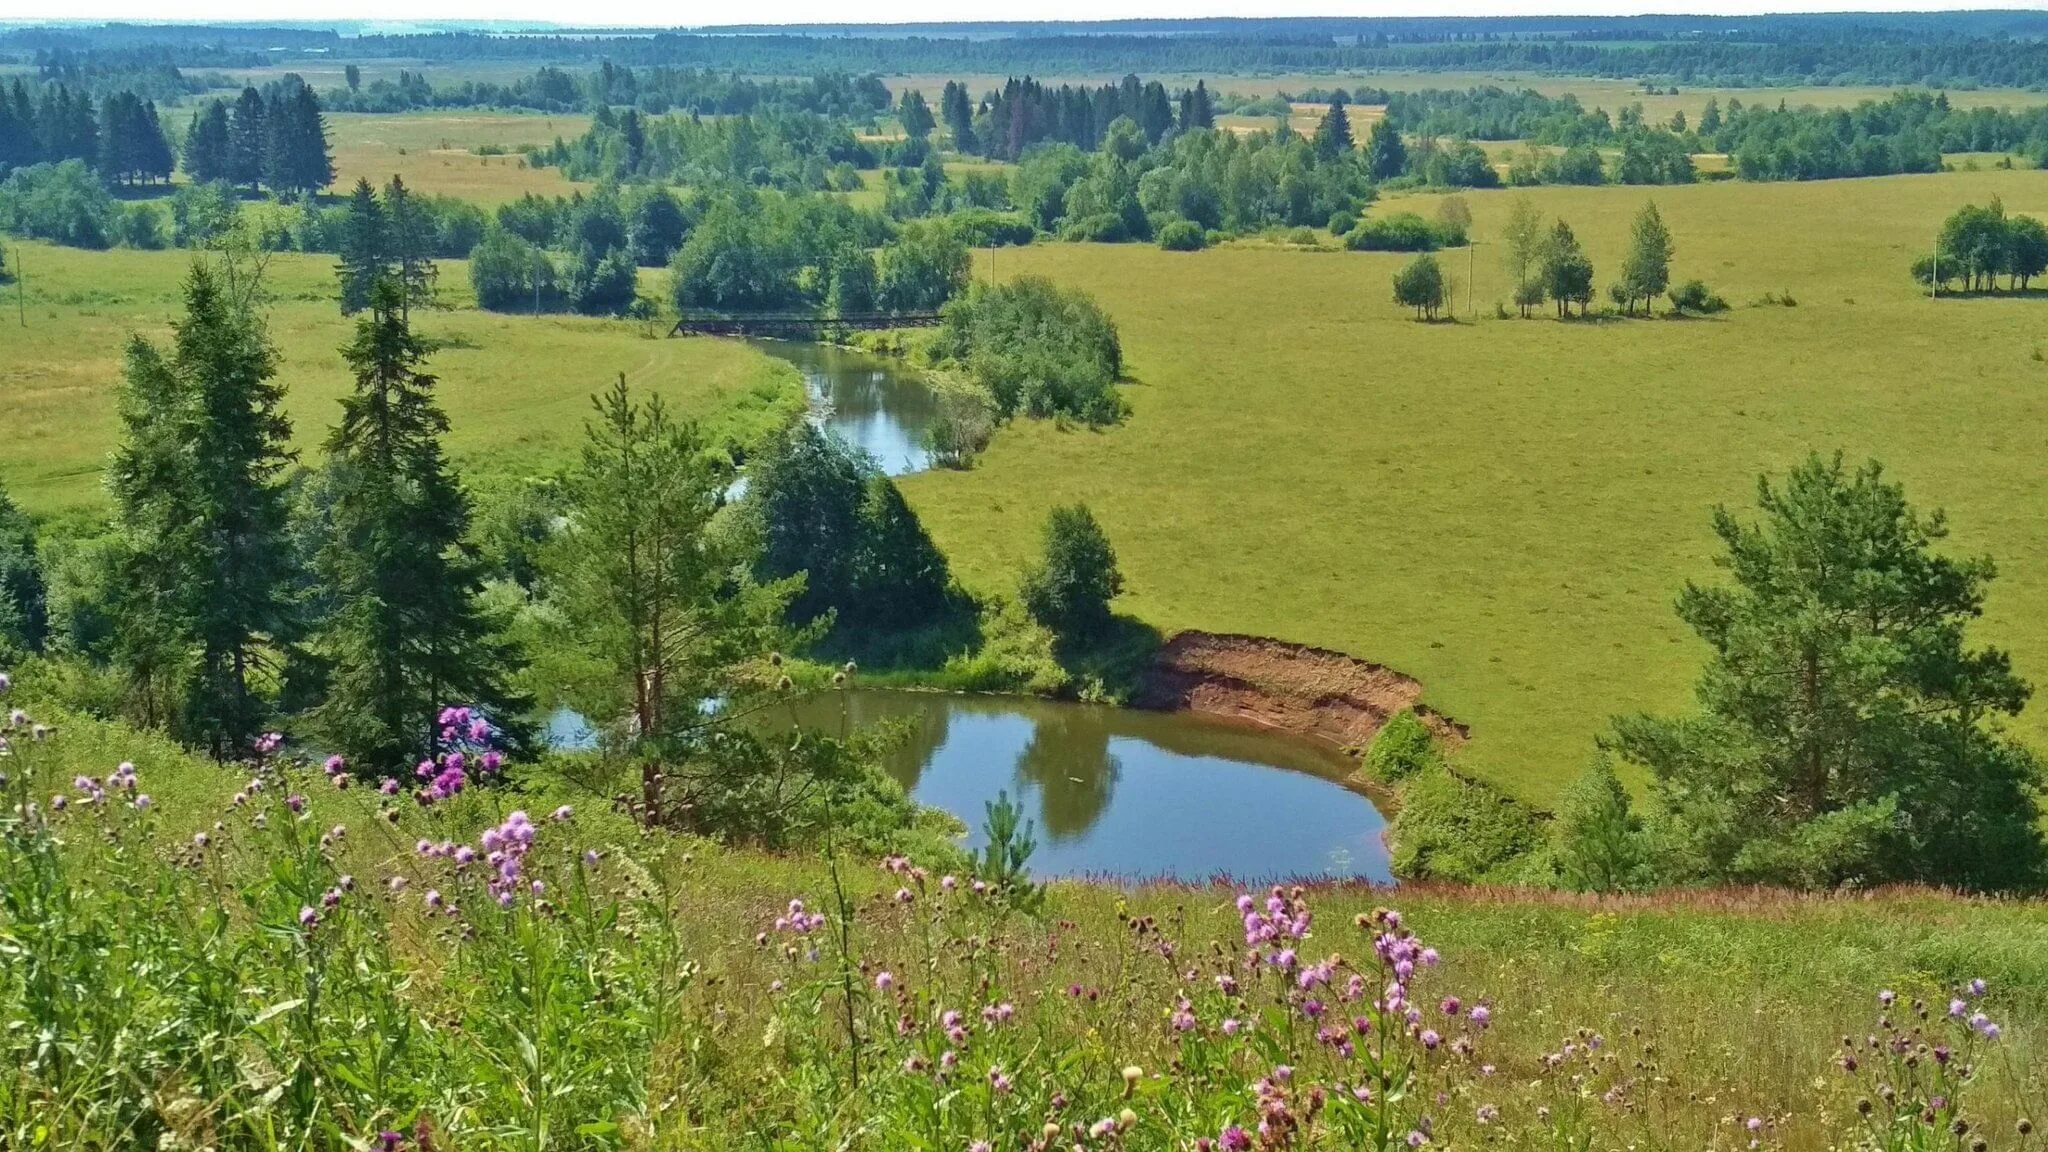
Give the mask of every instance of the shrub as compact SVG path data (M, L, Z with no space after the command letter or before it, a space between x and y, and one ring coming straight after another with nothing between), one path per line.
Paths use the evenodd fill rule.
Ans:
M1412 709L1403 709L1391 716L1374 736L1364 761L1369 775L1379 783L1392 784L1404 780L1441 761L1431 732Z
M147 204L132 204L119 214L119 242L127 247L144 250L158 250L164 248L166 244L161 215L155 207Z
M1393 280L1393 296L1396 303L1414 308L1418 319L1434 319L1446 300L1447 289L1445 277L1434 256L1425 253L1416 257L1396 274Z
M1206 247L1206 234L1199 224L1183 219L1167 222L1158 232L1159 248L1169 251L1197 251Z
M1434 251L1441 247L1462 245L1465 241L1464 231L1452 225L1431 222L1412 212L1398 212L1385 216L1363 220L1346 238L1346 246L1352 250L1421 252Z
M952 214L947 221L961 241L973 248L987 248L1028 245L1036 238L1036 231L1021 213L997 211L985 208L971 208Z
M1357 226L1358 218L1356 213L1348 209L1339 209L1330 216L1327 227L1334 235L1343 236L1349 233Z
M561 290L554 265L547 253L510 232L493 229L470 254L469 273L479 307L490 310L507 311L544 310L558 307L561 302Z
M39 164L14 170L0 186L0 230L68 246L91 249L105 249L118 226L119 207L83 161L69 160L59 164Z
M1716 313L1727 310L1729 304L1720 296L1712 292L1701 280L1693 279L1676 286L1668 292L1667 297L1674 311L1682 313L1687 312L1702 314Z
M1461 778L1439 763L1413 776L1402 793L1402 805L1390 831L1394 874L1407 880L1442 880L1466 883L1504 882L1513 876L1522 858L1542 846L1545 837L1539 817L1527 807L1486 785Z
M1122 401L1113 387L1121 369L1120 341L1114 324L1086 293L1059 287L1040 277L1022 277L1003 284L976 283L944 307L944 321L929 346L934 361L959 365L990 396L998 416L1007 417L1020 410L1039 417L1066 415L1099 425L1122 418Z

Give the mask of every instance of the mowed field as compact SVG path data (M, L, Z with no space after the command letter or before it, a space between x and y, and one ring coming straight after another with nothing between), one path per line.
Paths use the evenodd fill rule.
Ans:
M336 173L331 191L344 194L362 177L380 186L396 174L416 191L453 196L492 206L532 193L554 196L590 186L569 181L559 169L534 165L513 150L522 145L546 145L558 138L571 141L589 129L589 116L443 111L400 114L334 114L327 117ZM485 145L504 149L504 154L486 156L476 151Z
M994 275L1042 274L1095 293L1119 323L1128 355L1130 420L1101 433L1025 421L1003 430L972 472L913 476L904 487L962 576L978 589L1012 589L1052 505L1086 500L1106 524L1129 584L1119 608L1160 626L1255 633L1337 648L1419 676L1429 702L1473 726L1467 764L1521 796L1544 803L1581 767L1612 714L1684 707L1704 650L1673 616L1672 601L1686 579L1715 579L1712 505L1752 506L1759 472L1780 472L1812 450L1882 459L1918 504L1950 511L1954 550L1992 554L2001 568L1979 636L2011 647L2021 672L2048 686L2048 558L2042 457L2048 414L2048 297L1927 301L1904 272L1952 208L2001 194L2010 209L2048 214L2048 189L2033 172L1988 171L1825 183L1534 190L1536 204L1569 220L1597 264L1602 290L1616 270L1632 216L1652 194L1677 238L1676 274L1702 277L1737 306L1712 320L1492 320L1493 302L1508 295L1495 238L1515 192L1467 193L1481 248L1444 253L1464 318L1468 261L1476 267L1480 321L1423 325L1390 301L1390 276L1407 256L1244 247L1178 255L1146 247L1049 244L995 253ZM2018 730L2048 751L2048 701L2021 717ZM1433 212L1435 198L1417 195L1375 207ZM1750 306L1764 292L1790 292L1798 306Z
M422 331L445 345L429 363L452 423L450 450L471 475L539 474L567 459L580 437L590 398L624 372L635 387L659 391L682 414L701 419L714 434L751 437L803 402L795 371L735 341L651 339L646 325L567 316L507 316L472 308L465 261L440 264L441 296L452 307L414 316ZM0 291L8 307L0 336L0 482L33 513L55 513L104 503L101 469L118 436L115 402L125 345L132 333L167 341L191 254L182 252L84 251L25 243L27 328L18 327L13 284ZM268 316L299 447L313 453L337 415L336 402L353 384L339 350L355 329L335 304L332 258L281 254L271 259L265 279L275 298Z

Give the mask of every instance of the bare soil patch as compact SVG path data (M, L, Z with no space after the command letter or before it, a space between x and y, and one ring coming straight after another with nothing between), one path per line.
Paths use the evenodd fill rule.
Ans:
M1419 703L1423 685L1399 671L1335 651L1261 637L1190 630L1178 634L1163 645L1139 687L1135 706L1161 710L1186 710L1313 738L1347 750L1362 750L1387 719L1408 707L1446 744L1454 748L1467 738L1466 727Z

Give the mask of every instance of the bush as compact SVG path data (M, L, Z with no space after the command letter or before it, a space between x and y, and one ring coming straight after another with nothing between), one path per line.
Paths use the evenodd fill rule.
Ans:
M1123 406L1114 386L1121 371L1121 349L1116 327L1089 296L1077 290L1063 289L1040 277L1022 277L1003 284L977 283L945 306L943 323L928 348L935 362L958 364L989 395L998 416L1006 418L1021 410L1038 417L1066 415L1094 424L1111 423L1122 417Z
M1553 856L1561 885L1579 891L1614 892L1643 887L1650 879L1649 856L1642 826L1609 758L1604 754L1596 758L1583 775L1565 792L1559 810L1553 845Z
M1446 766L1433 764L1412 778L1402 794L1402 804L1390 831L1392 871L1403 880L1440 880L1467 883L1506 882L1514 878L1523 858L1543 846L1544 832L1537 814L1513 799L1485 785L1456 776Z
M1366 755L1365 766L1371 778L1382 784L1397 783L1441 762L1431 732L1412 709L1403 709L1389 718L1374 736Z
M14 170L0 186L0 230L62 245L90 249L105 249L118 226L119 207L84 161L68 160L58 164L39 164Z
M119 242L127 247L144 250L160 250L166 246L161 215L155 207L147 204L134 204L127 207L119 216Z
M1358 218L1356 213L1347 209L1340 209L1332 214L1328 221L1327 227L1331 233L1340 237L1349 233L1357 226Z
M1167 222L1158 232L1158 242L1161 249L1169 251L1197 251L1206 247L1206 234L1199 224L1183 219Z
M1393 280L1393 298L1396 303L1416 310L1417 318L1433 320L1446 301L1447 285L1444 275L1434 256L1425 253L1417 256L1396 274Z
M1084 504L1054 508L1046 524L1042 560L1026 571L1020 586L1020 598L1030 615L1063 640L1088 640L1105 634L1112 620L1108 602L1121 592L1123 583L1114 551L1101 527Z
M1689 312L1701 314L1710 314L1727 310L1728 304L1722 297L1710 291L1701 280L1693 279L1672 288L1666 295L1675 313Z
M470 255L469 273L479 307L499 311L547 310L560 307L561 290L553 263L547 253L510 232L493 229Z
M1462 245L1465 241L1464 231L1452 225L1431 222L1412 212L1397 212L1386 216L1363 220L1346 238L1346 246L1352 250L1421 252L1434 251L1442 247Z
M954 213L946 219L956 234L968 247L981 248L1028 245L1036 238L1036 231L1021 213L997 211L985 208L973 208Z

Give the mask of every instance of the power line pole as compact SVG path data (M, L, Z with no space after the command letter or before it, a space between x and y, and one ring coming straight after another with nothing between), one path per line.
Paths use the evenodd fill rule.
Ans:
M25 275L23 269L21 253L21 245L17 242L15 253L16 262L15 273L17 285L18 319L21 327L26 328L25 309Z

